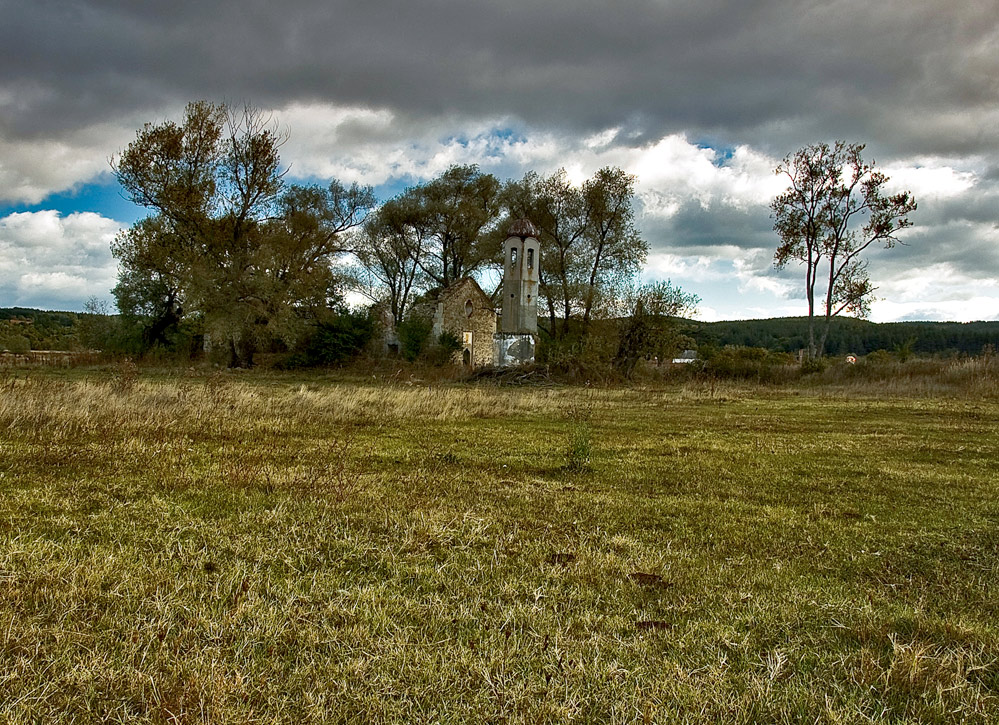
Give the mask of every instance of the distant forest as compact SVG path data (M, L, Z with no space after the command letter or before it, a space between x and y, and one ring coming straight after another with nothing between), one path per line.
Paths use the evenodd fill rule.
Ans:
M989 345L993 351L999 350L999 321L965 322L916 322L874 323L853 318L837 318L833 321L827 348L828 354L836 356L851 354L865 355L876 350L891 351L901 349L921 355L981 354ZM80 340L81 322L85 324L93 315L86 313L44 311L26 308L0 308L0 350L72 350L86 347ZM707 345L759 347L774 351L794 353L807 346L807 317L727 321L707 323L689 320L687 332L699 347Z
M58 312L44 311L27 308L0 308L0 351L23 352L30 350L71 350L80 348L78 337L81 314L70 312Z
M878 323L852 318L833 318L825 353L835 356L852 354L863 355L879 350L892 351L902 349L920 355L981 354L988 345L992 351L999 349L999 321L988 321L964 323L952 322L910 322ZM691 335L699 346L707 344L723 347L730 345L765 348L770 350L794 353L807 347L808 333L807 317L727 321L708 323L693 322Z

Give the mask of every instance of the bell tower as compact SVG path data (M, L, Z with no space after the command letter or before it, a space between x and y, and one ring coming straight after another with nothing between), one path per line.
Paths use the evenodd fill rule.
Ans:
M527 218L521 218L511 224L504 247L505 258L502 291L503 298L501 324L501 333L537 335L537 298L539 283L540 248L537 229Z

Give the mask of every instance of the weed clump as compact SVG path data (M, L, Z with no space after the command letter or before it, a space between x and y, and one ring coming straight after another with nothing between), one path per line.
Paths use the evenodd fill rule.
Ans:
M568 441L565 453L565 470L572 472L583 472L590 469L593 447L593 428L592 424L594 408L593 398L585 398L581 400L575 398L566 408L565 415L568 431Z

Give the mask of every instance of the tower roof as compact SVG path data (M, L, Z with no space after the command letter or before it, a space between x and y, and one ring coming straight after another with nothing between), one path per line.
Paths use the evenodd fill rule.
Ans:
M508 236L516 236L522 239L529 237L537 238L538 231L531 221L526 218L521 218L514 221L508 229Z

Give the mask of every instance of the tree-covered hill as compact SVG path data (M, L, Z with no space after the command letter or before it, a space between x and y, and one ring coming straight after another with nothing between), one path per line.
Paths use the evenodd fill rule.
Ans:
M865 354L881 349L885 350L904 349L923 355L963 353L973 355L980 354L987 345L999 350L999 321L989 321L962 323L954 322L914 322L874 323L853 318L838 318L833 320L826 349L828 355ZM741 345L794 353L807 346L807 317L695 323L693 335L698 344Z
M74 312L48 311L16 307L14 308L0 308L0 351L5 350L16 352L31 350L71 350L79 347L77 335L79 322L82 315Z

